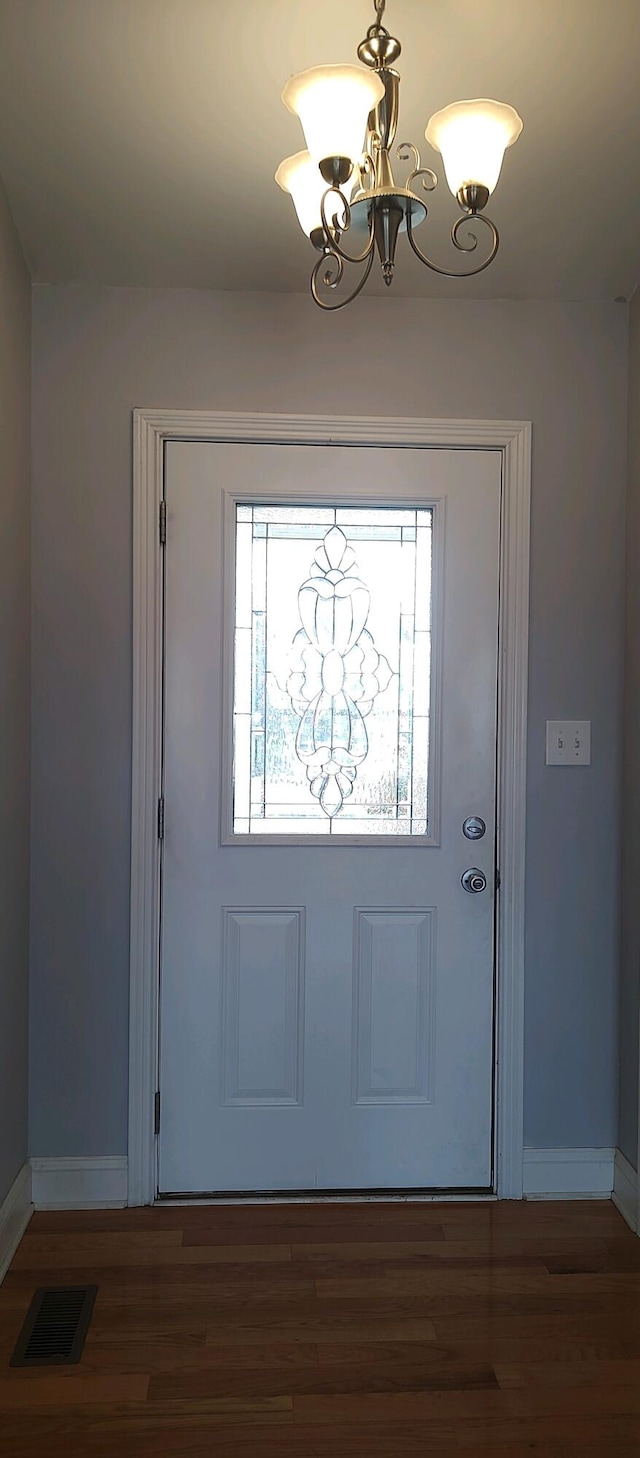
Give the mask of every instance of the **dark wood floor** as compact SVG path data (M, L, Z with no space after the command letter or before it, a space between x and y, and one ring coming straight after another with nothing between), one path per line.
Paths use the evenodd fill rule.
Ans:
M640 1244L608 1202L569 1204L329 1204L192 1208L36 1214L0 1291L0 1453L11 1458L178 1455L225 1458L439 1458L461 1450L469 1458L522 1458L533 1453L555 1458L640 1455ZM7 1365L35 1285L99 1283L95 1314L79 1367L15 1371Z

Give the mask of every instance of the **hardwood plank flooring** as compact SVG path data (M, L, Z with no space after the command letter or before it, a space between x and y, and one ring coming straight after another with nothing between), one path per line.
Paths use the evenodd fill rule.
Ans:
M640 1453L640 1245L609 1202L496 1204L336 1203L184 1206L140 1210L36 1213L0 1290L0 1456L6 1458L244 1458L433 1458L543 1455L547 1458L637 1458ZM98 1295L82 1361L68 1368L12 1369L7 1365L35 1285L97 1282Z

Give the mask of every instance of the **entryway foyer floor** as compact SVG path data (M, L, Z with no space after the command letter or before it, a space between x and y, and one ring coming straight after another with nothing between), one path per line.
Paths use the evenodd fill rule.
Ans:
M635 1455L640 1451L640 1245L609 1202L506 1204L329 1204L185 1207L35 1215L0 1291L0 1452L3 1458L107 1458L194 1457L246 1458L443 1458L453 1452L502 1458ZM82 1361L74 1368L11 1370L7 1364L35 1286L86 1283L100 1286Z

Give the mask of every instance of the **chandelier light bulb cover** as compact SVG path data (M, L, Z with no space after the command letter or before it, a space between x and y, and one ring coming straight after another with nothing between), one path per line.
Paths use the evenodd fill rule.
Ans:
M317 164L328 158L347 158L353 166L362 156L369 114L384 95L384 87L378 75L357 65L324 65L309 69L291 78L282 92L282 101L301 121L309 153Z
M486 99L478 99L454 103L432 115L425 132L426 140L441 153L448 184L455 198L469 185L482 185L491 195L498 181L505 151L516 141L522 130L523 123L517 112L509 105Z
M314 230L321 228L321 203L327 187L317 164L308 151L303 150L283 160L276 172L275 179L281 189L291 195L302 230L310 237Z
M427 199L439 181L434 171L423 165L414 142L395 143L398 119L400 76L394 66L402 47L382 23L387 0L374 0L375 20L357 49L360 65L319 65L289 78L281 100L301 122L307 147L282 162L276 173L276 183L291 195L302 228L319 255L311 273L311 292L317 304L326 311L342 307L356 297L365 286L377 255L385 284L393 283L398 237L404 234L415 256L432 271L447 277L470 277L486 269L494 259L500 243L497 227L484 211L498 181L505 152L517 139L524 124L516 111L507 104L488 99L458 101L433 114L425 131L426 140L441 154L447 181L460 209L450 231L453 248L473 265L453 271L426 255L414 237L415 229L427 219ZM356 284L346 294L340 288L348 265L361 268ZM399 162L409 169L402 182L396 181L393 166Z

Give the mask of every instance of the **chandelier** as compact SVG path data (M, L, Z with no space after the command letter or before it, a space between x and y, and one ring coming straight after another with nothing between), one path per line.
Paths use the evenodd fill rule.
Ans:
M523 125L518 113L509 105L486 99L458 101L433 114L424 133L427 140L441 154L448 184L461 210L450 231L454 249L472 255L479 245L475 223L483 224L489 249L479 264L458 270L447 269L425 255L413 234L427 216L426 196L437 186L437 175L422 165L418 149L411 141L397 146L394 159L411 167L403 186L394 181L392 158L398 119L400 76L392 67L402 51L400 43L382 24L386 0L374 0L376 18L356 52L363 65L320 65L290 78L281 96L284 103L301 121L308 148L282 161L274 180L292 197L300 224L320 256L311 272L311 293L319 307L330 310L346 306L363 290L378 254L385 284L392 284L398 235L404 232L415 255L431 270L447 277L470 277L488 268L500 247L497 227L484 211L498 180L505 150L517 140ZM345 264L361 266L363 270L350 293L335 295L345 273ZM347 233L356 251L350 251L342 244Z

